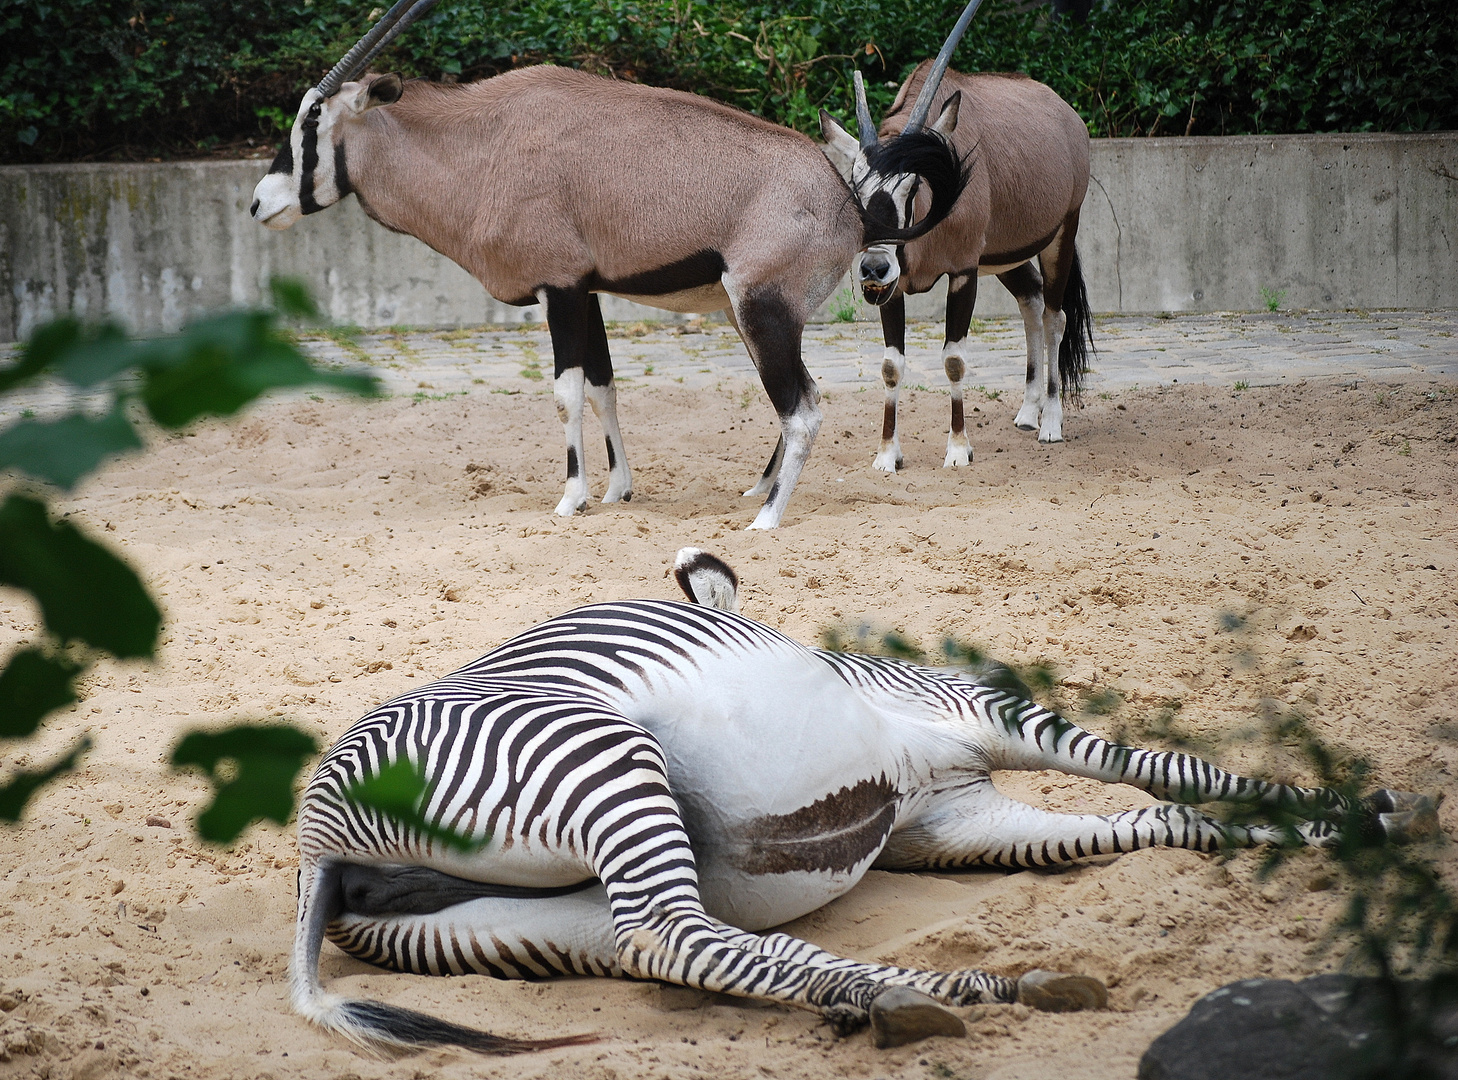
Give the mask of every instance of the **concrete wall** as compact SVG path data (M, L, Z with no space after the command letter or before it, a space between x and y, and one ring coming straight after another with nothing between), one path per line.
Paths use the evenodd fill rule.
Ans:
M1263 307L1263 289L1279 293L1285 306L1312 308L1383 307L1458 308L1458 132L1427 135L1357 135L1099 140L1093 146L1093 175L1078 240L1094 310L1110 312L1245 310ZM399 324L444 326L539 319L539 311L500 305L461 269L412 238L391 233L368 220L353 199L276 234L253 224L246 211L264 163L250 161L133 165L83 165L0 168L0 340L15 340L59 310L117 318L138 331L175 330L193 311L260 301L272 273L303 277L333 321L368 326ZM978 314L1016 312L1000 284L984 278ZM618 299L603 298L608 319L674 318ZM912 315L939 316L943 288L911 301Z

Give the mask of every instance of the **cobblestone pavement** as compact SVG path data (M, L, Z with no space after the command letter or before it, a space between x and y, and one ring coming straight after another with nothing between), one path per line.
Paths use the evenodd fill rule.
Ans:
M1458 312L1378 311L1097 317L1090 391L1178 383L1273 385L1319 376L1387 379L1414 376L1458 378ZM508 391L551 388L551 344L544 325L525 324L438 331L407 329L349 334L311 331L303 335L303 345L316 359L342 364L369 363L379 370L390 394L435 396L468 392L476 385ZM720 320L693 324L611 324L608 333L618 380L641 386L670 381L692 387L713 384L725 378L757 378L735 331ZM805 362L823 389L879 389L882 342L878 323L832 323L807 326L804 341ZM1015 318L976 320L965 385L1016 394L1022 387L1026 353L1021 321ZM926 321L907 324L908 386L939 390L946 385L940 362L942 324ZM14 396L0 408L0 420L27 408L46 409L62 399L53 388ZM0 363L14 355L15 346L0 346Z
M1418 375L1458 378L1458 312L1401 311L1184 315L1171 317L1111 316L1096 319L1090 390L1181 383L1277 385L1315 376L1389 378ZM338 362L367 361L379 367L392 393L456 394L478 384L549 385L552 371L550 342L544 326L363 334L353 339L312 335L305 344L316 358ZM711 384L727 377L756 377L736 333L723 322L707 321L701 327L642 323L609 325L610 346L618 379L642 385L668 379L689 386ZM882 339L876 323L833 323L807 326L804 341L805 363L823 388L879 388ZM976 321L966 385L1015 392L1022 388L1026 348L1021 321L1013 317ZM937 389L946 386L940 360L942 325L934 322L912 322L907 326L908 385Z

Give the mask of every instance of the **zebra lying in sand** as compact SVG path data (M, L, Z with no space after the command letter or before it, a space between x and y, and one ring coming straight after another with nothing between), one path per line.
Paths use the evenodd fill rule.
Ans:
M1118 746L1005 691L898 660L817 651L735 613L737 581L722 561L685 548L675 569L693 604L648 599L589 605L545 621L459 671L371 710L327 753L304 794L299 814L300 892L292 973L294 1006L313 1021L374 1048L454 1044L485 1052L513 1052L591 1039L586 1035L539 1041L502 1038L400 1008L326 994L317 971L324 936L357 959L405 972L527 978L561 974L626 975L818 1009L840 1034L873 1022L883 1043L903 1012L932 1017L945 1005L1019 1001L1058 1011L1104 1004L1104 986L1091 977L1034 971L1014 979L972 970L930 973L844 959L785 935L758 932L813 911L850 890L870 868L1025 867L1162 845L1202 851L1280 841L1278 828L1225 825L1187 804L1220 800L1301 811L1307 843L1327 842L1351 804L1334 791L1273 784L1234 775L1190 756ZM1176 801L1105 816L1048 813L998 794L988 776L993 769L1052 770L1140 788ZM472 855L453 851L344 797L346 788L404 757L417 764L432 785L422 810L428 821L488 842ZM1381 790L1363 804L1370 827L1398 840L1435 828L1434 806L1423 797Z

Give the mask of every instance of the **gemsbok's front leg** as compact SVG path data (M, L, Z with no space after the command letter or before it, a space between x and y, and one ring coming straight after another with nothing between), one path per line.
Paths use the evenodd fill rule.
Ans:
M781 428L780 444L761 481L751 492L768 482L767 500L749 529L770 529L778 526L809 455L822 420L815 383L804 366L801 353L804 318L793 307L777 284L753 285L741 292L726 279L725 284L733 306L733 320L761 377L761 381L779 417Z
M898 425L899 387L904 377L906 368L905 345L905 297L899 293L884 303L880 310L885 346L881 371L886 391L880 447L873 461L873 469L894 473L902 467L904 462L899 440Z
M616 391L610 354L598 296L589 293L582 341L583 351L582 355L586 397L603 428L609 467L609 483L602 503L627 502L632 499L632 481L617 414Z
M584 475L583 418L587 359L591 352L592 326L589 313L597 311L595 300L585 289L544 287L536 293L545 310L554 353L554 399L566 442L566 489L554 512L560 516L572 516L586 506L590 492ZM603 354L606 354L605 332L598 311L597 330L603 337Z
M977 274L973 273L949 278L946 320L946 332L942 358L951 393L951 419L944 468L968 465L972 461L973 451L966 431L962 383L966 369L966 344L977 293Z

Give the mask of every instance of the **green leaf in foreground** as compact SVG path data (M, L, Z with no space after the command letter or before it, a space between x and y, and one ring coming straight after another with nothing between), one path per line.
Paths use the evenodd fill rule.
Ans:
M489 837L473 838L427 820L419 808L427 800L429 784L411 761L401 759L386 767L374 775L347 788L343 794L349 801L375 810L390 819L441 843L451 849L465 853L477 851L489 842Z
M308 358L273 329L271 312L233 312L193 323L178 337L151 341L141 360L146 375L142 397L154 421L168 428L179 428L203 416L230 416L269 390L317 385L367 396L378 395L378 379L366 373L338 372L315 367Z
M198 833L203 839L224 844L232 842L255 820L266 819L281 825L286 824L293 810L295 781L306 760L318 752L318 743L310 736L289 725L242 725L214 732L191 732L177 744L170 761L174 768L196 767L203 770L215 786L214 800L196 819Z
M276 308L284 314L296 317L311 318L319 318L319 311L305 284L297 279L285 277L271 277L270 282L270 289Z
M47 629L63 642L78 640L123 658L151 657L161 624L161 614L130 567L67 521L51 522L44 502L12 493L0 507L0 583L32 592L40 606Z
M78 700L71 680L83 669L78 665L52 657L36 649L25 649L14 654L0 675L0 738L25 738L33 734L49 712L73 703Z
M142 448L142 442L121 408L117 407L101 418L75 412L58 420L23 419L0 433L0 469L13 469L68 490L108 458Z
M43 769L34 771L19 771L13 774L9 782L0 787L0 821L17 822L23 812L27 802L37 790L57 777L74 769L78 760L92 745L90 738L83 738L62 758Z

